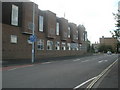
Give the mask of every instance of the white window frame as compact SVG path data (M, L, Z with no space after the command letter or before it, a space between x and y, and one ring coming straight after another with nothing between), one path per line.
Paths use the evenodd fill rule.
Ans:
M11 43L15 43L16 45L17 41L17 35L11 35Z
M43 30L44 18L43 16L39 16L39 31L42 32L43 32Z
M76 48L77 52L79 50L79 46L77 42L76 45L77 43Z
M42 39L40 39L37 41L37 50L44 50L44 40ZM38 47L39 45L40 47L39 49Z
M11 25L19 26L18 25L18 8L19 10L18 6L17 6L13 4L12 6L12 10L11 21Z
M63 42L61 44L61 50L66 50L66 44L67 43Z
M85 41L87 41L87 33L85 33Z
M79 44L79 50L83 49L82 48L82 44Z
M53 50L53 41L47 40L47 50ZM48 49L48 47L49 47L49 48Z
M56 41L55 46L55 50L60 50L60 42L58 41Z
M67 43L67 50L71 50L71 44L69 43Z
M60 28L59 24L60 25L58 21L56 24L56 35L59 35L59 26Z
M68 38L70 38L70 32L71 34L70 30L70 27L68 27Z
M78 41L78 29L76 32L76 38Z

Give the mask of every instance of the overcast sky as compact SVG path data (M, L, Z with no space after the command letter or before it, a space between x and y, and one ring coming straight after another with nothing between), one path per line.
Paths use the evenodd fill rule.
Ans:
M64 12L65 14L65 18L68 19L69 22L72 22L78 25L81 24L83 24L86 28L87 33L88 31L88 39L93 43L98 41L99 43L99 38L103 36L107 37L111 37L110 31L114 29L115 29L115 21L113 16L112 13L116 13L117 11L118 5L118 1L120 0L32 0L30 1L34 1L37 5L38 3L39 9L44 10L49 10L55 13L59 17L64 17Z

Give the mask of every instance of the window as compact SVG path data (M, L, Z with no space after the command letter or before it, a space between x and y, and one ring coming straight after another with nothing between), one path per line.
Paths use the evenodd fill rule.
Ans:
M78 29L76 32L76 38L78 41Z
M70 43L67 43L67 50L71 50L71 48Z
M87 33L85 33L85 41L87 41Z
M28 28L29 30L33 30L34 26L32 22L28 22Z
M75 40L78 40L78 30L76 30L76 32L73 36L74 41Z
M66 43L64 42L63 41L61 46L62 50L66 50Z
M39 16L39 31L43 32L43 20L44 20L43 16Z
M11 24L17 26L18 26L18 6L14 5L12 5L12 11L11 20Z
M77 43L76 44L76 50L79 50L79 47Z
M71 43L71 50L78 50L78 43Z
M15 35L11 35L11 43L17 43L17 36Z
M56 26L56 35L59 35L59 23L57 21Z
M85 41L84 31L83 34L83 41Z
M68 27L68 38L70 38L70 27Z
M53 50L53 41L47 40L47 50Z
M44 40L40 39L37 41L37 46L38 50L44 50Z
M75 50L75 46L74 43L71 43L71 50Z
M55 50L60 50L60 42L56 41L55 46Z
M82 44L79 44L79 50L83 49L82 48Z

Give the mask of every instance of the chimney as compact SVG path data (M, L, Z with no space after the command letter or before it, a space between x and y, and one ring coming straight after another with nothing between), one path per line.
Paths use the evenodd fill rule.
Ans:
M104 36L101 37L104 39Z

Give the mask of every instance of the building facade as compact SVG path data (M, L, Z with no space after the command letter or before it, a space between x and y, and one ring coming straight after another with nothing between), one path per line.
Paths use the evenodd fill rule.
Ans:
M112 37L105 37L103 35L101 39L100 37L100 45L108 45L112 46L113 51L116 52L117 50L117 39L116 39Z
M30 36L32 35L33 23L33 9L34 9L34 24L35 34L37 38L35 44L35 59L38 60L42 58L57 57L66 56L77 55L81 55L87 53L86 45L87 35L87 31L85 31L85 27L82 25L77 26L76 24L72 23L71 23L66 19L57 17L56 14L48 10L44 11L38 9L38 5L32 2L3 2L2 5L2 56L3 60L11 60L15 59L20 60L29 60L31 59L32 49L32 43L30 40ZM35 5L35 8L32 6Z

